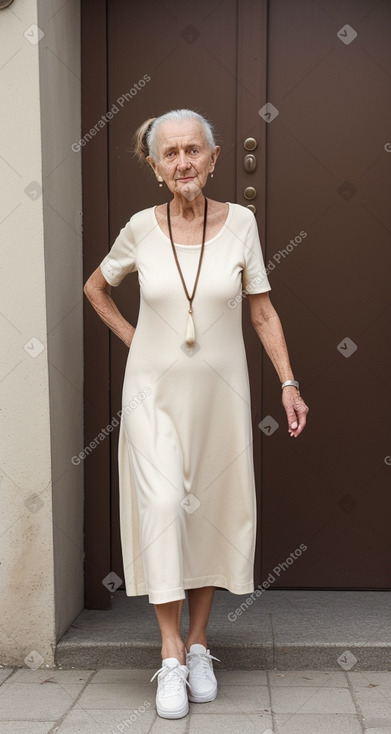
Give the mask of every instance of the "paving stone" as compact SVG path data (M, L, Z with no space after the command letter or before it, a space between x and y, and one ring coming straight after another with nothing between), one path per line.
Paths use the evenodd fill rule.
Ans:
M146 668L114 669L109 668L107 669L98 670L91 680L91 685L100 684L104 685L123 684L131 685L138 684L142 685L148 683L155 672L156 672L157 668L145 669Z
M290 686L292 687L277 687L272 689L272 708L273 712L278 713L304 714L305 713L322 713L326 714L331 713L356 714L354 703L349 690L342 688L322 688L312 687L308 688Z
M228 714L205 714L203 715L191 715L189 725L189 734L205 734L208 732L213 732L213 734L237 734L242 731L245 734L262 734L272 727L272 719L268 716L257 716L251 715L247 716L240 714L236 715Z
M252 686L226 685L221 687L215 700L207 703L201 704L191 703L191 712L198 715L221 714L270 714L271 710L269 693L266 686Z
M266 671L248 670L249 671L243 670L238 671L236 670L230 670L226 671L220 670L215 667L214 669L217 681L219 686L230 685L263 686L267 686L267 675Z
M301 671L287 671L281 672L273 670L269 672L270 683L272 687L298 686L309 687L328 687L341 688L348 687L348 682L344 673L336 671L317 671L311 670Z
M391 692L391 671L349 671L347 675L353 687L376 687L385 688Z
M0 726L1 734L48 734L52 729L56 722L41 722L19 721L1 721Z
M361 724L356 716L332 714L296 714L292 716L279 714L274 717L274 725L273 734L362 734Z
M71 689L76 689L80 690L88 681L94 677L96 671L64 670L39 669L35 671L25 668L21 668L16 670L12 678L7 681L7 684L38 684L43 686L57 684L66 690Z
M50 720L56 720L68 711L77 697L84 684L63 687L60 683L50 683L42 684L32 683L28 685L21 683L12 683L7 681L0 687L0 720L21 720L25 721Z
M355 695L357 703L365 720L365 725L369 728L391 727L391 690L380 687L371 688L359 686L355 688Z
M168 731L172 732L175 734L188 734L189 729L189 725L190 715L185 716L180 719L168 721L156 715L156 718L154 722L150 731L150 734L167 734Z
M78 704L79 708L92 709L103 709L130 710L137 709L146 702L154 705L156 693L156 679L153 683L148 682L142 683L128 683L121 682L116 684L110 685L99 683L89 685L79 699Z
M56 733L59 734L148 734L152 724L156 716L156 712L149 707L146 711L142 711L135 715L131 708L127 709L112 710L90 709L82 709L76 706L64 719Z
M0 668L0 685L13 673L14 669L12 668Z

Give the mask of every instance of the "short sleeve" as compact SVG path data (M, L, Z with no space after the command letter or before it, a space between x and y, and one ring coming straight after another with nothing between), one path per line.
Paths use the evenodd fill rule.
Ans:
M136 248L134 234L132 230L132 220L130 219L125 226L121 229L110 250L100 264L101 271L106 281L113 286L118 286L126 275L137 270L136 259Z
M242 281L243 287L249 294L266 292L272 289L268 279L262 252L257 223L254 215L251 212L251 221L244 244L244 258L245 264L242 275Z

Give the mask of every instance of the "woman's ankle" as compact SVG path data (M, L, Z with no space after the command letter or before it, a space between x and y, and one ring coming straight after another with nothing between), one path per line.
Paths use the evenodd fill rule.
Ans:
M186 651L185 646L182 640L177 643L172 642L174 641L169 641L162 644L161 651L162 660L169 657L177 658L180 664L186 664Z
M188 653L192 644L201 644L205 646L206 649L207 647L207 639L205 635L198 635L194 637L189 636L186 640L185 645L186 650Z

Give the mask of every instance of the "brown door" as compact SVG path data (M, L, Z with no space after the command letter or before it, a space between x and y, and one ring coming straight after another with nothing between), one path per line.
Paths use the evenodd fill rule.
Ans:
M272 289L271 296L283 323L294 369L311 410L307 432L295 440L288 437L277 375L254 334L244 302L244 327L252 389L254 449L258 505L258 538L255 568L256 584L269 578L272 588L389 588L390 539L387 527L389 468L383 459L391 451L387 420L385 365L390 355L384 341L390 302L386 284L386 258L389 254L389 222L384 193L387 160L382 141L387 141L387 122L382 105L390 86L378 66L391 64L378 33L390 19L388 9L369 11L368 3L358 3L349 15L355 38L334 2L323 2L323 9L304 0L294 3L244 0L154 3L156 2L83 2L84 134L105 114L105 122L83 148L85 260L86 277L100 261L126 221L136 211L167 200L167 191L158 189L153 173L140 168L130 152L131 134L141 121L175 107L194 107L214 122L222 148L214 178L204 191L208 197L245 204L244 188L254 187L256 215ZM117 429L86 458L86 606L99 608L109 605L109 589L102 581L111 571L123 578L119 536L117 454ZM120 410L122 381L127 352L119 340L108 333L86 305L86 443L92 441ZM136 323L138 308L137 274L129 276L112 296L130 323ZM257 170L246 172L244 141L249 137L256 139ZM375 250L380 265L369 270L368 241ZM364 101L370 90L371 111Z
M390 466L383 460L391 453L389 364L390 360L390 268L391 264L390 169L390 150L391 4L365 0L315 3L304 0L271 1L268 13L268 99L280 112L267 127L267 258L275 267L270 272L273 300L283 322L294 369L310 408L308 431L294 440L286 433L274 372L267 358L264 362L262 410L281 424L277 431L264 437L262 460L262 577L277 567L275 586L301 588L385 589L391 587ZM303 543L308 548L300 557L278 568Z

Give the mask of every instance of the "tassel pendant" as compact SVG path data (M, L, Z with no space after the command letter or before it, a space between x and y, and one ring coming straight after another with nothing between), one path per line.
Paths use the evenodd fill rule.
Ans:
M194 325L192 317L192 309L189 309L188 313L189 313L187 325L186 339L185 340L188 345L190 345L194 344L195 338L195 334Z
M189 303L188 318L185 344L191 347L195 344L195 330L192 315L192 304L196 291L204 252L208 202L207 198L205 197L204 218L202 242L197 271L192 293L190 296L184 279L173 240L170 219L170 202L167 202L167 220L171 244L174 257L186 297ZM190 349L190 356L193 351L194 350ZM199 348L199 345L193 348Z

